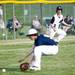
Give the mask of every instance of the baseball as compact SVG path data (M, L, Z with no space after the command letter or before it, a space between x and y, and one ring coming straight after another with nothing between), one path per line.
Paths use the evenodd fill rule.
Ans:
M2 72L6 72L6 69L2 69Z

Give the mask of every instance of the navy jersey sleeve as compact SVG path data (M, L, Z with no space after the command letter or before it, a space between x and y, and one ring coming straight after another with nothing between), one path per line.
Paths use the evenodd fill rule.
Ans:
M53 16L50 22L52 25L54 23L55 19Z

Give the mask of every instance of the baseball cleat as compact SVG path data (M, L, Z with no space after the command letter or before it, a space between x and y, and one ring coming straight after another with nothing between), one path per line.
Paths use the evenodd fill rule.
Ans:
M29 69L35 71L40 71L41 69L37 67L33 66L34 67L30 67Z

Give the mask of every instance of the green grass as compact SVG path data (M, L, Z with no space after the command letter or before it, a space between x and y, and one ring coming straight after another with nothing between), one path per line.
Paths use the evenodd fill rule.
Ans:
M37 72L30 71L28 72L21 72L19 68L20 63L18 63L18 60L24 57L24 55L28 53L30 48L31 48L32 44L31 41L26 42L24 41L29 39L26 39L21 42L22 43L16 44L15 45L16 40L15 42L13 41L12 40L10 46L8 43L4 45L4 43L3 45L4 41L0 41L2 44L0 44L0 75L75 75L75 36L67 36L61 43L60 41L59 48L59 53L57 55L53 56L43 56L42 59L42 70ZM6 68L7 72L3 73L2 70L2 68ZM17 40L17 42L20 42L20 40ZM9 43L11 42L9 41L8 41Z

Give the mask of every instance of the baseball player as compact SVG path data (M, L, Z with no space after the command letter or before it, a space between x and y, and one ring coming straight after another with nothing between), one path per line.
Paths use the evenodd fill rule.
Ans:
M67 15L64 19L65 23L66 23L71 26L67 26L69 27L63 25L62 28L66 33L68 30L69 29L72 27L73 23L73 18L72 17L68 15L68 17Z
M33 28L39 31L41 30L41 24L38 16L37 17L36 15L32 21L32 28Z
M46 54L47 55L51 54L52 55L56 55L58 52L58 43L55 41L51 39L50 38L50 37L44 34L42 34L38 35L38 34L37 30L36 30L32 28L32 30L31 28L28 32L28 35L27 36L32 40L34 40L33 55L30 65L30 69L35 70L33 71L41 70L41 58L42 54Z
M0 29L2 33L3 38L5 35L5 26L3 18L3 13L2 4L0 4Z
M56 33L58 34L58 37L56 39L58 42L63 39L66 35L66 32L63 30L59 28L59 26L62 22L65 26L69 26L69 25L65 23L63 19L64 19L62 13L62 7L61 6L57 6L56 10L56 14L52 17L49 28L50 33L49 34L51 39L53 39Z
M13 19L14 27L16 32L19 28L23 27L22 26L18 20L16 16L14 16Z

